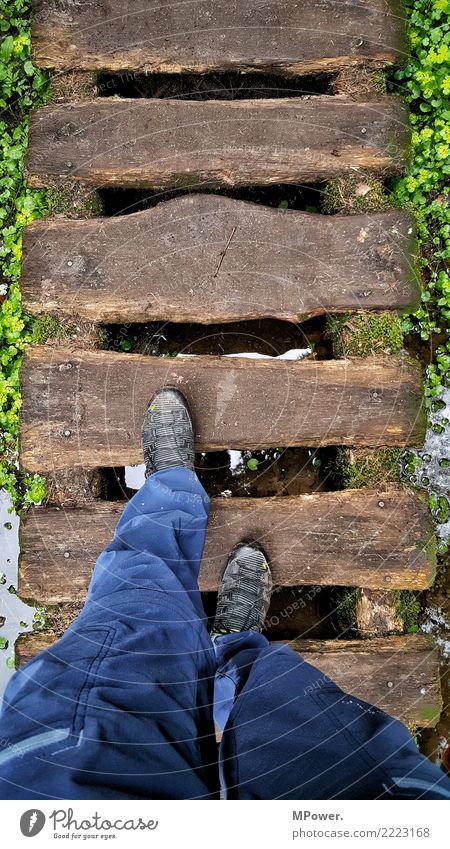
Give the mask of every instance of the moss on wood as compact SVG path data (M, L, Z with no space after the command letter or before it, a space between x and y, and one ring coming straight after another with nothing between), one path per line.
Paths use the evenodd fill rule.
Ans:
M401 321L397 313L382 312L380 313L343 314L341 315L331 314L327 316L326 333L332 342L334 355L338 358L352 356L366 357L379 354L399 354L403 345L403 335Z
M323 192L321 203L321 212L328 214L344 213L349 214L357 214L374 212L389 208L391 205L382 180L373 176L349 175L328 181Z
M344 448L338 448L333 476L343 489L357 489L365 487L383 487L387 484L400 483L401 477L401 460L402 448L359 449L355 452Z

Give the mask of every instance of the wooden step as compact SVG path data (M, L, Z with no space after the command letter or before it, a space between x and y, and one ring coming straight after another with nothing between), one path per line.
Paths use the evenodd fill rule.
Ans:
M406 635L402 636L364 640L295 640L289 644L308 661L333 680L345 691L379 707L403 722L422 727L433 727L438 721L442 706L438 655L432 639L427 635ZM16 654L18 665L23 665L40 651L53 645L57 638L51 633L30 633L20 636L16 643Z
M21 461L26 470L43 472L78 465L88 468L125 465L142 462L141 433L144 414L150 397L163 385L176 385L186 396L196 418L196 450L203 451L236 448L249 449L296 446L354 445L371 446L399 446L420 444L424 436L425 416L420 368L415 361L394 357L322 361L287 361L206 356L158 357L102 351L81 351L75 348L28 347L22 368L22 388Z
M416 244L412 217L399 209L372 215L324 216L270 208L213 195L194 194L160 204L156 208L126 216L86 220L36 220L25 229L23 246L22 299L25 311L79 316L99 323L162 320L208 324L268 317L297 321L326 312L386 309L410 309L420 298L420 281L411 271Z
M426 589L434 579L433 530L426 502L405 488L388 491L355 490L276 498L212 498L212 507L199 581L201 591L216 591L229 553L237 543L250 538L260 540L270 560L275 584L279 586L324 585L361 586L378 589ZM49 604L84 600L95 560L113 537L115 527L124 506L122 502L95 501L85 508L62 510L55 508L37 508L26 512L22 518L19 590L21 596Z
M360 2L328 0L304 0L296 4L283 0L272 0L262 3L258 0L196 0L167 7L143 0L136 6L135 0L113 0L107 3L70 4L70 10L62 7L60 0L33 0L34 11L32 37L34 62L41 67L58 69L160 71L172 73L238 70L282 71L294 74L334 70L367 60L380 64L393 62L406 51L403 19L383 0Z
M360 170L387 173L400 172L405 166L409 135L406 104L397 97L385 97L364 104L338 95L299 98L238 101L190 101L105 98L84 103L42 107L31 114L27 167L29 186L47 186L62 178L77 179L94 186L171 187L197 187L205 184L230 186L281 183L316 182Z

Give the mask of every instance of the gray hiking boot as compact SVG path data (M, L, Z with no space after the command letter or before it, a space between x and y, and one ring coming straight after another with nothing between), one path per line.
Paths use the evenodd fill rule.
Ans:
M175 388L168 386L157 391L149 403L144 419L142 438L142 443L146 468L146 478L158 471L178 466L194 469L194 437L192 417L187 403L181 392Z
M270 568L263 552L253 543L243 543L235 548L230 556L219 588L216 614L211 633L211 639L224 634L251 631L261 632L269 608L272 589L272 580Z

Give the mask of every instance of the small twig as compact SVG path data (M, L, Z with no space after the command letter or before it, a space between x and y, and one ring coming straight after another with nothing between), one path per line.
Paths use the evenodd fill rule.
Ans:
M225 256L227 252L235 232L237 228L238 227L234 226L230 236L227 243L225 247L221 253L218 264L215 271L213 275L214 279L216 277L220 269Z

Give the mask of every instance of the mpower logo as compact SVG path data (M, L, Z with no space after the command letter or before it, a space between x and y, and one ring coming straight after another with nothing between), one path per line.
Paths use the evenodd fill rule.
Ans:
M37 809L31 809L22 814L20 821L20 828L23 835L29 837L33 837L40 833L45 824L46 818L43 812Z

